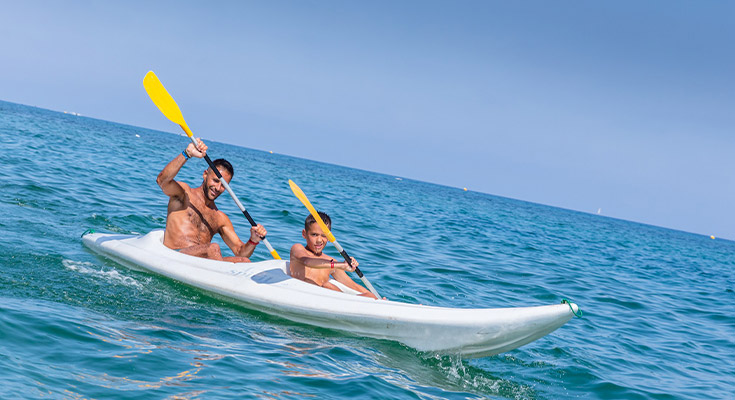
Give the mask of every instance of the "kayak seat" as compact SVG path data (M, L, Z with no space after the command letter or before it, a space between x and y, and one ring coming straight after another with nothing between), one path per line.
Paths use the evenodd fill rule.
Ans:
M251 277L252 281L261 284L273 284L281 282L290 279L294 279L289 276L285 274L283 270L276 268L260 272L256 274Z

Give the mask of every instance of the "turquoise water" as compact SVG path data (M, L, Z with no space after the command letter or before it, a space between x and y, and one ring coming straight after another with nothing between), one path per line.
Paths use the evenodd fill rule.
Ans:
M298 183L317 207L330 213L335 234L383 296L396 300L455 307L497 307L553 304L566 297L580 304L585 314L546 337L509 353L475 360L421 353L394 342L358 337L290 322L233 305L166 278L132 270L93 255L81 245L80 234L89 227L101 232L142 233L165 226L166 199L154 181L159 170L189 143L186 137L8 103L0 101L0 228L2 232L0 259L0 386L3 398L337 398L652 399L733 398L735 382L735 242L592 215L211 142L210 155L228 158L236 168L232 186L253 217L269 229L269 240L283 256L298 241L306 211L287 186L288 178ZM233 219L237 232L247 233L248 224L225 193L217 203ZM196 185L200 184L203 160L186 164L179 178ZM254 259L270 259L265 248L257 249Z

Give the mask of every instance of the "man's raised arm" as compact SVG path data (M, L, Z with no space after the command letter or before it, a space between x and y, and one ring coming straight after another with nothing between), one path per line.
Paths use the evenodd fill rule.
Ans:
M185 150L166 165L162 171L158 174L157 181L158 184L166 195L170 197L181 197L185 192L184 190L178 182L174 180L175 177L188 159L189 157L203 158L206 153L207 147L200 139L197 139L199 145L195 147L193 143L189 143Z

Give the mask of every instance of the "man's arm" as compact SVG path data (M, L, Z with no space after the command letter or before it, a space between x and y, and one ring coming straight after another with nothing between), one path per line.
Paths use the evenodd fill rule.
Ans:
M170 161L159 174L156 181L166 196L180 198L185 195L185 191L179 182L173 180L185 163L187 159L182 153L177 155L171 162ZM189 157L203 158L206 153L207 147L199 138L198 141L198 146L195 147L193 143L190 143L184 151Z
M258 224L250 229L250 239L246 243L241 240L235 232L234 228L229 218L224 213L220 212L223 220L219 233L223 240L236 256L245 257L249 258L253 253L257 245L267 233L267 232L263 226Z

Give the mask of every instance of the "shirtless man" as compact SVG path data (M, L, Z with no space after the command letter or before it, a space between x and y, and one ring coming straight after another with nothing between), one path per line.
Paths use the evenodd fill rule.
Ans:
M354 271L358 264L355 259L351 257L352 267L346 262L338 262L322 252L328 241L327 237L312 215L308 215L302 235L306 241L306 246L297 243L293 245L290 251L290 272L292 277L326 288L337 291L341 291L337 286L329 282L330 276L346 286L359 292L361 296L375 298L373 294L363 287L354 282L345 271ZM329 229L331 229L331 218L325 213L319 212L320 216Z
M260 225L251 228L249 240L244 244L237 235L229 218L217 208L214 201L225 190L223 185L212 169L208 167L203 173L203 183L194 189L185 183L173 179L190 157L203 158L208 147L198 138L198 146L191 143L158 174L157 183L169 198L166 227L164 235L164 245L185 254L206 258L236 262L250 262L249 258L257 245L266 235L266 230ZM231 164L223 159L218 159L213 162L224 179L229 183L234 174ZM234 253L236 257L222 257L219 244L210 242L215 233L219 233L226 244Z

